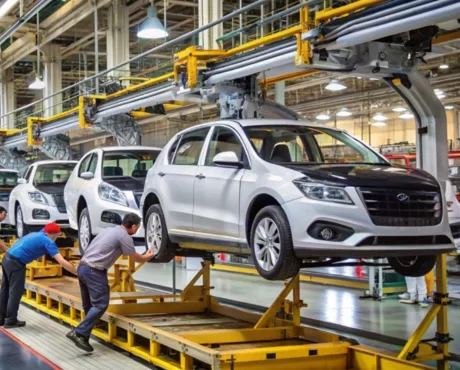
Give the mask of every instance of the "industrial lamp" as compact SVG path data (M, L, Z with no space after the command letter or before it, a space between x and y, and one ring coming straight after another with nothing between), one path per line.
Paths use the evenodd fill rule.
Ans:
M37 25L36 23L37 33L36 37L37 43L37 56L36 77L34 82L33 82L29 85L29 89L36 90L43 90L46 86L45 82L41 80L39 75L40 71L40 53L39 22L39 15L37 12Z
M41 80L39 76L37 74L35 81L33 82L29 85L29 89L36 90L43 90L46 86L45 82Z
M156 39L167 38L168 34L163 25L157 16L157 12L155 6L151 5L147 10L147 19L142 22L139 28L137 35L140 38L152 39Z
M331 80L330 82L325 88L330 91L340 91L348 88L344 85L337 80Z

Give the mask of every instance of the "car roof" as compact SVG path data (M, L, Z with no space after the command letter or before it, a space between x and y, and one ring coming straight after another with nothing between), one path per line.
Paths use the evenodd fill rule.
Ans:
M78 162L79 161L70 160L64 161L66 160L44 160L42 161L37 161L32 164L33 165L53 164L68 163L72 163L77 164Z
M98 148L105 152L114 151L118 151L123 150L121 151L134 150L157 150L161 151L162 149L157 147L145 146L116 146L112 147L108 147Z

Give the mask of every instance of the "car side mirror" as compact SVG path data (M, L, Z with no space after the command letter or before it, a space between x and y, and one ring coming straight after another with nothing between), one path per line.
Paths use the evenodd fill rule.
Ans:
M88 171L89 172L83 172L80 176L82 179L89 180L94 178L94 174L93 173Z
M19 178L17 181L17 184L27 184L27 180L23 178Z
M238 168L242 168L244 167L244 163L238 159L237 155L234 152L230 151L226 151L228 152L223 152L218 154L213 158L213 162L216 166L227 167Z

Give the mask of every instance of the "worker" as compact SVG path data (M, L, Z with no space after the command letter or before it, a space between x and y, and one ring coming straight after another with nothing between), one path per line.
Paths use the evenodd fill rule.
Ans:
M7 252L3 258L2 265L2 283L0 291L0 325L7 329L24 326L27 322L18 320L18 313L20 301L24 291L25 287L26 265L36 259L48 254L52 257L64 268L73 274L77 273L76 268L70 263L64 259L55 243L56 239L61 235L61 228L55 223L48 223L41 231L29 234L19 239Z
M427 287L424 276L419 277L405 277L407 289L407 292L399 296L401 297L400 303L409 304L419 304L421 308L425 308L428 306L427 293Z
M6 219L7 213L6 209L4 207L0 206L0 222L2 222ZM0 254L2 253L6 253L8 249L4 242L0 238Z
M154 255L150 249L143 255L136 253L132 235L136 234L140 226L141 221L140 217L133 213L124 216L121 225L109 228L100 233L90 244L87 248L82 258L78 267L78 278L80 286L82 301L82 305L85 313L85 317L81 323L73 330L66 335L69 339L73 341L77 347L85 351L90 352L94 350L89 342L89 338L92 330L104 313L109 305L110 292L108 281L107 272L121 255L130 256L135 262L142 263L149 261Z

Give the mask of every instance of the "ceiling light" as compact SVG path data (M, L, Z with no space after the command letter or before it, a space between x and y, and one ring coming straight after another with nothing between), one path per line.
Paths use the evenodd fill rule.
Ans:
M411 113L405 113L401 115L400 114L399 118L404 119L410 119L414 118L414 115Z
M435 89L434 91L436 95L440 95L445 93L443 91L439 89Z
M385 121L389 119L381 113L377 113L373 118L374 120L379 121Z
M439 69L444 69L442 70L449 69L449 65L447 64L441 64L439 67Z
M446 105L445 108L447 110L453 110L454 108L454 106L450 105Z
M343 117L347 117L352 116L353 113L351 112L346 108L342 108L341 110L336 113L336 116Z
M325 121L330 119L330 116L328 114L324 113L320 113L317 117L316 115L316 119L320 120Z
M434 92L437 93L443 92L438 88L436 89L434 89Z
M160 20L158 19L156 9L154 6L150 6L147 10L147 19L143 21L139 27L137 35L140 38L152 39L156 39L167 38L168 34Z
M0 18L1 18L8 14L15 5L19 3L19 0L5 0L2 4L0 8Z
M371 125L375 127L382 127L386 126L386 123L384 122L379 121L375 122L372 122Z
M440 94L436 96L440 99L440 100L446 97L447 96L443 93Z
M403 107L396 107L392 109L394 112L405 112L407 109Z
M357 79L360 80L363 78L360 76L358 76Z
M371 81L379 81L379 79L377 78L370 78Z
M39 76L36 76L36 78L34 82L33 82L29 85L29 89L36 90L42 90L46 87L45 83L41 80Z
M340 91L346 89L348 87L342 84L337 80L331 80L330 82L325 88L330 91Z

